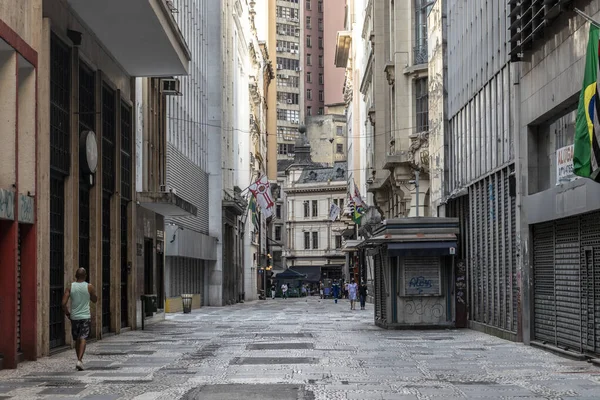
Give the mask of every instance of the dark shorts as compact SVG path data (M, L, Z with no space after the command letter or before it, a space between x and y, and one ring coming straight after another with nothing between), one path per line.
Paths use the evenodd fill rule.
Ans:
M83 339L87 339L89 337L91 325L91 319L85 319L83 320L71 320L71 331L73 340Z

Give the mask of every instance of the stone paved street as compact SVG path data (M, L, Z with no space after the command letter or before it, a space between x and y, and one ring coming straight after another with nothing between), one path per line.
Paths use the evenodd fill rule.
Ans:
M209 399L464 399L600 399L600 370L588 363L571 361L537 349L468 330L424 331L384 331L373 326L373 309L350 311L347 303L311 298L305 299L271 300L222 308L204 308L187 315L176 315L143 331L129 332L89 345L85 360L88 370L76 373L74 352L69 351L35 362L22 363L17 370L0 370L0 399Z

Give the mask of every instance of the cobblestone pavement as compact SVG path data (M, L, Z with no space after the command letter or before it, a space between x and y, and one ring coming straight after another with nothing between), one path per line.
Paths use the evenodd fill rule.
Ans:
M385 331L373 326L373 307L367 304L367 311L350 311L347 303L311 298L305 299L270 300L221 308L204 308L187 315L174 315L144 331L127 332L89 345L86 357L86 371L76 373L74 351L65 352L36 362L21 363L17 370L0 370L0 398L21 399L208 399L460 399L600 399L600 369L583 362L570 361L541 350L503 340L470 330L418 331Z

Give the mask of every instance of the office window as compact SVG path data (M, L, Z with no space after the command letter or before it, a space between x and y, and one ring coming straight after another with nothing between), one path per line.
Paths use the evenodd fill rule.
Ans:
M306 10L311 10L311 0L306 0Z
M276 226L275 229L275 240L277 241L281 241L282 235L281 236L282 230L281 226Z
M343 144L336 144L336 153L339 154L343 154Z
M336 135L339 136L343 136L343 127L341 126L337 126L336 129Z
M276 207L276 218L281 219L281 212L282 208L281 204L277 204Z
M306 61L308 66L311 66L312 64L312 57L310 53L308 54L307 55Z
M304 217L307 218L310 216L309 211L309 203L310 202L306 201L303 203L304 207Z
M318 215L318 202L317 200L313 200L312 203L312 215L313 217L317 217Z
M323 56L321 55L319 55L319 67L323 67L324 65L323 60Z
M319 247L319 239L318 232L312 232L312 242L313 240L312 247L314 249L318 249Z
M310 233L308 232L304 232L304 249L308 250L309 248L310 250Z
M319 31L323 31L323 19L319 18L321 19L318 19L318 29Z
M319 84L323 85L324 83L324 77L323 73L319 73Z
M312 17L308 16L306 18L306 29L312 29L311 26L311 18Z
M319 107L318 111L318 115L324 115L324 109L323 107Z
M417 132L424 132L428 130L428 78L415 79L415 84L416 88L415 93L416 117L416 124Z
M311 36L309 35L307 35L306 38L306 46L307 48L311 48L312 46Z
M319 90L319 101L322 101L320 102L324 101L324 92L323 90Z
M340 235L336 235L335 238L335 248L337 249L341 249L342 247L342 236Z
M308 100L312 100L312 89L307 89L306 95L307 99Z
M324 48L323 39L324 38L320 37L318 39L318 43L319 49L323 49Z

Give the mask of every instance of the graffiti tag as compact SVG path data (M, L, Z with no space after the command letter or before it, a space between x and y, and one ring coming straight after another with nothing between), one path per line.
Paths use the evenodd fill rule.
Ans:
M428 298L424 300L423 297L415 300L408 300L405 304L405 310L406 314L411 315L417 314L416 315L428 317L439 318L444 315L444 307L438 299L434 299Z
M14 220L15 215L14 214L14 192L9 191L0 189L0 219L5 219Z
M409 283L409 287L417 290L418 294L422 294L424 289L427 289L432 288L432 281L429 279L427 279L423 276L412 277Z
M34 222L34 202L33 198L25 195L19 195L19 222L33 224Z

